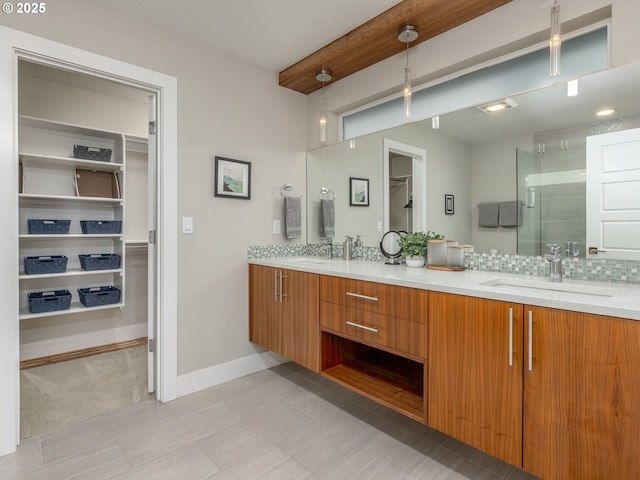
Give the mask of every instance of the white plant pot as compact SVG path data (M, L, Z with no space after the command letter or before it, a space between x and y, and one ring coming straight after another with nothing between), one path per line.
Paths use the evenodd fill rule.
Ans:
M425 263L425 257L423 256L410 256L406 257L406 265L410 267L424 267Z

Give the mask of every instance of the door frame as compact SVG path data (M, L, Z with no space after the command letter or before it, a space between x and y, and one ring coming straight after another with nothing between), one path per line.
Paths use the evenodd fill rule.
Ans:
M412 158L412 184L413 200L412 204L413 224L413 230L417 232L426 231L427 227L427 157L426 150L421 148L384 138L383 141L383 218L384 232L389 231L389 221L390 217L389 204L390 195L389 186L390 174L389 176L390 158L390 153L400 154L404 156Z
M163 403L177 398L177 143L177 78L38 37L0 25L0 131L0 202L10 209L3 226L5 233L0 239L0 302L2 309L0 328L0 401L0 456L14 452L20 440L20 404L18 290L17 266L18 250L18 187L17 183L18 127L18 59L24 57L31 60L38 58L55 65L155 91L158 99L157 171L157 242L158 254L157 349L156 370L158 374L157 399Z

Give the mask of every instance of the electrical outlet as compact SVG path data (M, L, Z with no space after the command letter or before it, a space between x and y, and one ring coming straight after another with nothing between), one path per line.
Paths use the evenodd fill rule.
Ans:
M281 232L281 227L280 220L273 220L273 234L280 234Z

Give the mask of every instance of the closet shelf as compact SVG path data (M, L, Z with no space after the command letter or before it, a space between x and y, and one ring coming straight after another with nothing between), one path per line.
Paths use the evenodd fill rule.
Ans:
M36 205L41 203L45 205L54 202L59 205L79 205L84 204L112 206L115 205L122 205L123 200L119 198L86 197L54 195L24 194L19 194L19 199L21 204L32 204Z
M78 268L76 269L69 269L65 272L61 273L41 274L29 275L22 273L19 276L19 280L30 280L48 278L68 277L107 274L122 273L124 269L120 268L118 269L92 270L88 271Z
M122 239L123 235L121 234L92 234L73 233L69 234L20 234L19 237L20 240L47 240L70 239L84 239L88 238L95 239L103 238Z
M94 307L85 307L79 302L72 302L70 308L66 310L62 310L32 314L28 307L19 309L19 320L21 321L35 318L56 316L87 312L89 311L104 310L124 307L124 303L121 302L116 304L112 304Z
M120 163L96 161L90 160L78 159L71 157L66 157L43 155L23 152L19 152L19 157L23 162L27 162L32 165L37 166L50 166L54 165L76 167L84 168L99 171L114 171L118 172L123 170L123 165Z
M56 132L78 136L85 136L96 137L108 140L117 140L122 138L122 134L117 132L103 130L99 130L78 125L51 120L28 116L20 115L19 118L19 122L20 126L25 126L38 128Z

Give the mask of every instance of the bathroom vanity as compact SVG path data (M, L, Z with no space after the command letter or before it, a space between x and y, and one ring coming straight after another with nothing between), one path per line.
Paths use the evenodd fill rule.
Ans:
M640 478L640 373L640 285L567 281L556 285L543 278L474 271L446 272L386 265L377 262L332 260L313 257L250 259L250 340L376 401L544 479L595 478Z

